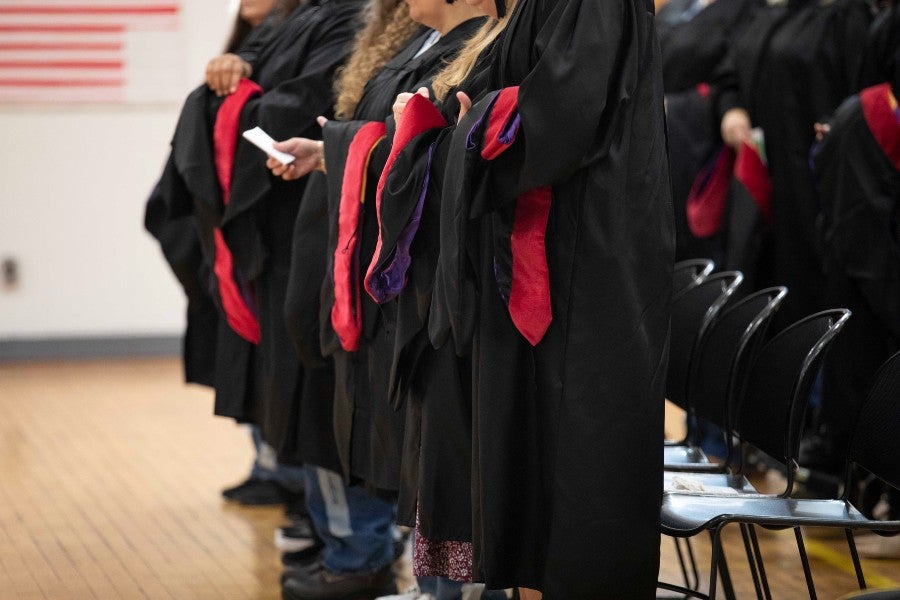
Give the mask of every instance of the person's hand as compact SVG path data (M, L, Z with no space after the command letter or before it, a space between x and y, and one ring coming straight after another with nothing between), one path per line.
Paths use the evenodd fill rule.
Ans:
M308 174L314 170L324 170L324 145L322 141L298 137L275 143L274 148L279 151L289 154L295 157L294 161L286 165L271 157L267 158L266 166L271 170L272 174L287 181L296 180Z
M460 107L457 122L460 122L472 106L472 102L468 95L464 92L460 91L455 94L460 104Z
M749 139L751 126L748 113L743 108L734 108L727 111L724 115L721 122L721 135L725 144L737 151L745 140Z
M392 107L395 122L399 125L400 120L404 109L411 98L416 94L420 95L427 99L430 98L429 90L425 87L420 87L415 94L406 92L399 94L396 99Z
M221 55L209 61L206 71L206 85L219 96L227 95L236 91L238 84L242 78L252 75L252 66L237 55L228 53Z
M818 123L818 122L814 124L815 138L819 142L823 141L826 136L830 131L830 124L826 123Z

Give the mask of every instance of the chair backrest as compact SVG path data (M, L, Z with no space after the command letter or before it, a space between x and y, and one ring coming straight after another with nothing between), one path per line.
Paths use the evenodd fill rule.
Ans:
M709 259L692 259L677 262L674 266L673 277L673 293L677 293L682 290L701 282L714 270L714 262Z
M880 368L875 376L873 385L860 410L849 453L850 460L866 469L879 478L895 487L900 488L900 351L889 358Z
M793 467L796 463L803 420L807 408L810 391L825 351L849 318L851 311L844 309L833 309L811 315L791 325L768 341L762 348L748 375L744 396L736 411L735 428L743 442L751 444L788 468L788 494L793 484Z
M750 366L755 360L773 318L787 293L786 287L772 287L754 293L727 307L708 329L697 349L692 361L688 387L689 401L697 416L711 421L727 433L733 429L732 408L743 393L745 380Z
M735 271L728 271L709 276L701 282L673 295L669 361L667 376L666 395L668 399L685 410L690 410L687 400L687 383L692 353L697 343L702 337L703 333L738 287L743 279L742 273Z

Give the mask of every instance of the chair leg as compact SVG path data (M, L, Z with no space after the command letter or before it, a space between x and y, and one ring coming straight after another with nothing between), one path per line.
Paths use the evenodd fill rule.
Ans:
M686 537L685 542L693 576L694 585L688 587L693 587L693 589L699 589L700 585L700 580L697 564L690 539Z
M679 594L686 598L690 597L702 600L709 600L709 596L699 591L659 581L657 583L657 588L678 593Z
M716 595L716 588L718 571L719 556L721 549L721 542L720 538L721 530L721 525L710 531L712 549L711 554L709 588L709 596L710 600L714 600Z
M735 600L736 598L732 581L730 575L730 571L724 546L720 541L720 556L719 573L722 583L723 592L726 600Z
M686 587L690 589L694 589L690 582L686 564L681 545L680 538L672 537L673 541L675 545L676 551L684 582Z
M799 527L794 527L794 530L807 584L810 596L810 600L816 600L817 597L806 550L801 531Z
M717 583L721 576L723 592L726 600L735 600L735 595L729 571L725 552L721 537L722 530L725 524L720 524L714 529L709 531L711 539L712 551L709 594L710 599L715 598Z
M845 533L847 538L849 547L860 589L866 589L866 584L854 538L853 532L849 529L845 529Z
M772 597L763 561L755 528L755 526L751 524L749 527L750 536L763 588L764 593L766 600L772 600Z
M748 563L753 581L758 600L763 600L761 585L756 566L756 561L751 546L747 525L741 522L740 529L742 538L744 545Z

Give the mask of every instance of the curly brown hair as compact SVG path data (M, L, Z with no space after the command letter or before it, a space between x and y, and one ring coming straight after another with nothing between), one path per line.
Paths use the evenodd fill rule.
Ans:
M367 83L411 38L421 26L409 17L409 11L405 0L371 0L366 9L365 15L366 25L356 36L352 54L345 66L339 71L335 84L336 97L335 114L337 118L344 119L351 118Z

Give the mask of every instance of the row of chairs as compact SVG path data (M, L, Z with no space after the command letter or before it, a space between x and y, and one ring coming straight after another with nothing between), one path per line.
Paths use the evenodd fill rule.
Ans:
M885 535L900 533L900 521L874 521L865 516L848 501L854 466L862 467L889 485L900 486L900 352L883 364L858 415L847 415L856 420L855 433L845 455L846 474L841 496L830 499L792 499L802 434L812 386L827 350L850 317L848 309L827 310L807 317L770 337L770 324L789 290L776 286L741 296L742 273L735 271L715 273L711 260L695 260L676 264L667 397L688 414L688 437L665 445L667 488L661 509L662 533L675 538L686 586L660 582L658 587L696 598L714 598L720 572L727 597L733 596L722 546L722 529L732 523L739 524L757 598L772 598L754 527L793 528L810 597L817 598L800 526L844 528L860 588L866 587L852 531L866 530ZM782 466L787 478L786 490L779 494L760 494L744 475L743 455L748 448L759 450ZM694 577L691 582L679 542L704 532L711 533L712 547L708 593L699 592L699 579L689 543L687 549ZM713 423L723 431L727 450L723 463L710 462L696 442L691 424L700 419ZM672 482L686 479L697 486L694 490L672 489Z

